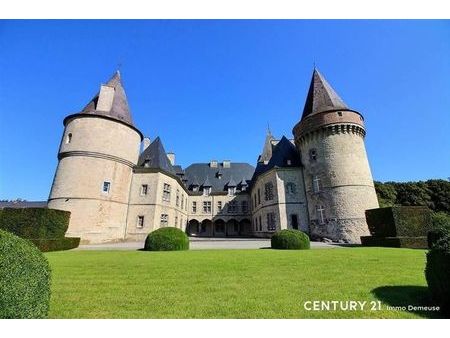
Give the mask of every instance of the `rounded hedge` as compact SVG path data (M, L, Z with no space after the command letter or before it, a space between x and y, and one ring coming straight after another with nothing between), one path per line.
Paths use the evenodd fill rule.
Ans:
M286 249L293 250L310 249L310 241L309 236L302 232L303 231L286 229L275 233L271 238L271 249Z
M6 231L0 230L0 318L46 318L49 310L50 294L50 287L51 271L47 260L37 247L27 240L18 237Z
M156 230L150 233L146 238L144 250L153 251L166 251L189 250L189 239L187 235L181 230L177 228L173 227L164 227Z
M436 302L440 305L443 313L450 314L450 234L448 233L436 239L436 240L427 254L427 261L425 270L425 274L428 286L431 293Z

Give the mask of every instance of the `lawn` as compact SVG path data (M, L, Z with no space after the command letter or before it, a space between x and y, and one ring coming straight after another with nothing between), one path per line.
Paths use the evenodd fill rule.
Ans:
M53 272L50 318L420 318L437 316L432 312L415 312L386 309L386 306L431 305L424 276L425 250L378 248L346 248L342 249L318 249L302 251L260 250L205 250L178 252L110 251L72 251L47 253ZM304 301L340 300L368 301L364 311L308 311L304 309ZM381 301L381 310L371 311L370 301Z

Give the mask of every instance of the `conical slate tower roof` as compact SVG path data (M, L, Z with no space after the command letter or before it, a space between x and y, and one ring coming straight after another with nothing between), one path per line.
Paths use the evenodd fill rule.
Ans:
M168 158L162 143L159 137L157 137L144 151L140 156L138 162L138 166L143 166L151 168L161 169L171 173L175 172Z
M312 78L308 93L303 112L302 119L308 116L322 112L336 110L345 110L349 109L342 99L339 96L318 70L314 69Z
M121 77L119 71L116 71L109 81L105 84L101 86L100 92L85 106L81 112L83 114L90 114L107 116L126 123L133 126L133 123L124 88L121 81Z

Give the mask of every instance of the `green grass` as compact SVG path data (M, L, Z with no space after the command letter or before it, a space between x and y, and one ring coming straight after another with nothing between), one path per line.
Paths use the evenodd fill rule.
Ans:
M257 250L226 250L167 252L121 251L71 251L47 253L53 272L50 318L417 318L434 316L430 313L386 310L385 305L430 304L424 276L425 250L378 248L347 248L343 249L319 249L299 251ZM306 311L303 306L305 300L331 300L382 301L382 311L370 311L368 304L365 311Z

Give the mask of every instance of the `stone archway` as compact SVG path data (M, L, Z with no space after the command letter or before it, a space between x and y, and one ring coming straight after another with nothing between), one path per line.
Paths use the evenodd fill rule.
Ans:
M188 221L187 234L190 236L198 236L200 232L200 225L199 221L195 219L192 219Z
M214 221L214 236L217 237L224 237L226 236L225 229L226 231L226 226L225 221L221 219L218 219Z
M199 236L206 237L212 237L213 235L213 225L211 220L207 219L204 219L200 224L200 229Z
M238 221L234 219L231 219L227 221L225 229L226 229L226 236L234 237L239 236L240 231L239 227L239 223Z

